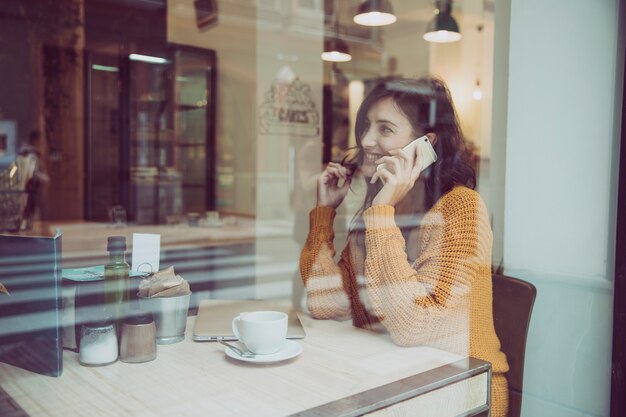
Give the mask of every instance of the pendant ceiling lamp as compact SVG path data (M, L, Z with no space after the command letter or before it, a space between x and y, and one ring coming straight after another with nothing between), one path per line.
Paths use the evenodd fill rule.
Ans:
M347 43L339 38L338 11L336 0L333 4L333 37L325 39L323 51L321 55L322 60L332 62L349 62L352 58Z
M452 0L436 0L435 5L434 18L429 23L423 37L426 41L440 43L448 43L457 41L462 38L457 22L451 15L452 4Z
M393 12L393 9L389 0L366 0L358 6L357 13L353 18L353 21L358 24L366 26L384 26L392 24L398 19Z
M338 39L331 39L325 40L324 45L324 52L322 52L321 57L324 61L335 62L346 62L351 61L352 57L349 51L348 45L342 40L337 38Z

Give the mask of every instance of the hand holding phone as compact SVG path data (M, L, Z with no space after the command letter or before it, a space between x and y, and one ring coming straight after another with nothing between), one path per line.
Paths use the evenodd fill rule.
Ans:
M437 155L428 137L425 135L421 137L414 140L401 149L406 153L411 156L412 161L415 154L415 148L418 147L421 160L422 164L422 172L438 159ZM377 165L377 171L380 171L385 165L384 163Z
M398 152L394 152L395 155L391 157L384 157L384 162L377 167L377 171L372 177L369 183L375 183L379 178L383 182L383 186L378 192L372 201L372 205L390 205L394 206L403 199L412 188L422 171L428 167L437 160L437 156L428 137L422 136L401 149L403 154L397 156ZM415 158L419 156L421 160L421 169L420 173L416 172ZM383 168L389 164L395 165L397 172L391 172ZM393 177L395 181L385 181L391 177ZM394 157L399 161L393 161Z

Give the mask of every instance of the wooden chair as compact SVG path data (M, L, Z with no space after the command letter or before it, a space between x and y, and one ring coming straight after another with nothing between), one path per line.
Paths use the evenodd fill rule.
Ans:
M495 329L502 346L502 351L506 354L510 369L506 375L509 387L509 410L508 417L519 417L521 412L524 364L527 334L533 306L537 291L534 285L524 281L502 275L493 274L492 278L493 286L493 313Z

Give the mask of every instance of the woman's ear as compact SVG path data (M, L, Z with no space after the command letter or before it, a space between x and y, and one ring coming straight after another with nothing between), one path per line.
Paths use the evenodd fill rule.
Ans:
M436 143L438 139L436 134L431 132L432 133L427 133L426 135L428 138L432 146L434 146Z

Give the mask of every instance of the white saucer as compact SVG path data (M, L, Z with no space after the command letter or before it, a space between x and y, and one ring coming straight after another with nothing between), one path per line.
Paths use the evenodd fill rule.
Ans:
M270 363L282 361L298 356L303 350L302 346L297 342L290 340L285 340L283 347L277 352L272 354L258 355L251 357L243 357L233 350L227 347L224 349L226 355L234 359L247 362L258 363ZM238 342L231 342L242 348L246 348Z

